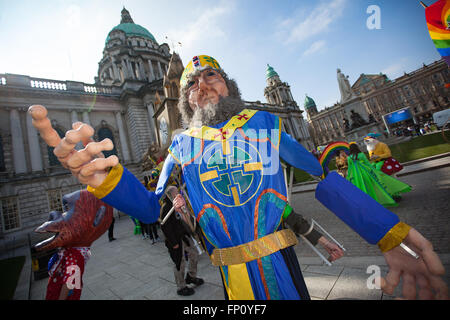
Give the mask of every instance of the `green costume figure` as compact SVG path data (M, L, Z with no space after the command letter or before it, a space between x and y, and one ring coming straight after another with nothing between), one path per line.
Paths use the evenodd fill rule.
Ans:
M348 170L346 179L370 196L379 203L387 207L397 206L398 205L394 198L399 196L401 193L410 192L412 187L384 173L380 170L374 169L364 153L360 151L359 147L354 143L350 143L350 154L347 159L348 163Z
M135 225L134 231L134 235L138 235L142 233L140 222L135 218L132 218L133 221Z

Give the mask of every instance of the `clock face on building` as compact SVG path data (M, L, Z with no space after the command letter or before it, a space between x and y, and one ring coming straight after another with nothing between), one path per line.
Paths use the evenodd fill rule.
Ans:
M166 145L168 138L169 133L168 130L168 125L165 119L166 118L161 118L160 122L159 131L160 129L161 146Z

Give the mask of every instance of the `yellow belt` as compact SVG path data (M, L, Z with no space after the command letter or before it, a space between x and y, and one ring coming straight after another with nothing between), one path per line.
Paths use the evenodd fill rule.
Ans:
M224 266L244 263L267 256L273 253L290 246L296 245L299 241L292 230L288 229L284 229L247 243L233 247L218 249L214 249L211 258L212 264L215 266Z

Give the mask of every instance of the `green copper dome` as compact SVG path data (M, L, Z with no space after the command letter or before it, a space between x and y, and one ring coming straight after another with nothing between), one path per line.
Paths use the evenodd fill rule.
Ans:
M267 79L271 78L275 76L279 76L275 70L268 64L267 63L266 79Z
M110 33L116 30L120 30L125 32L126 36L137 36L149 39L157 43L156 39L154 37L147 29L137 24L135 24L128 11L124 7L121 13L121 20L120 24L115 27L109 32L105 42L106 44L110 39Z
M133 23L121 23L112 29L109 33L107 37L105 42L107 43L110 39L110 38L109 34L113 31L118 30L125 32L126 36L138 36L149 39L157 43L156 39L154 37L148 30L141 26L137 24Z
M304 108L307 109L311 108L316 107L315 101L311 98L306 95L304 103Z

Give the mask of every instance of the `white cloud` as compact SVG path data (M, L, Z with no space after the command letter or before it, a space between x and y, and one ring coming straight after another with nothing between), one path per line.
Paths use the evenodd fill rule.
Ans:
M177 42L181 42L183 50L189 51L193 48L198 47L200 43L210 40L216 42L226 38L228 34L223 29L221 24L225 17L234 11L234 3L230 1L231 2L223 2L218 6L213 8L209 8L205 10L192 22L184 27L183 30L173 30L169 32L169 38L176 39Z
M66 10L66 23L68 27L72 29L76 29L80 27L80 23L81 19L80 20L81 11L80 7L72 4Z
M301 42L309 38L317 35L327 30L330 24L334 22L342 15L346 0L334 0L331 2L323 2L314 8L308 16L304 18L298 16L295 18L288 18L279 23L279 27L282 31L283 37L286 44Z
M407 60L408 59L404 58L397 62L392 64L381 70L382 73L387 75L389 79L394 79L400 76L405 72L407 65Z
M311 44L311 45L308 49L304 51L303 56L305 57L313 54L318 52L319 51L323 48L325 47L326 43L324 40L320 40Z

